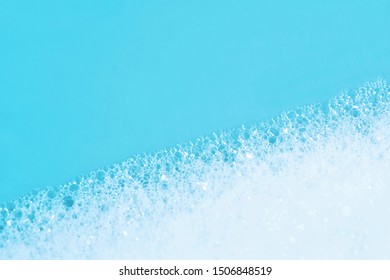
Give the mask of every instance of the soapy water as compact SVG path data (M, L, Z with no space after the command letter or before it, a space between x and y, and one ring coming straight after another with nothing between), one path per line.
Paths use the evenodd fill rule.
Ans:
M9 259L388 259L390 255L390 202L390 88L385 81L379 80L354 91L342 93L325 104L315 104L284 113L273 119L217 134L152 154L135 156L126 161L95 172L59 187L42 189L13 201L0 205L0 259Z

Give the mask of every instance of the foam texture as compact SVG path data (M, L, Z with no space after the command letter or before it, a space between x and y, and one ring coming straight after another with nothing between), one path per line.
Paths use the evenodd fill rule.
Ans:
M342 93L325 104L315 104L284 113L273 119L217 134L152 154L136 156L58 187L42 189L13 201L0 205L0 259L247 259L390 259L390 167L390 88L384 80L378 80L353 91Z

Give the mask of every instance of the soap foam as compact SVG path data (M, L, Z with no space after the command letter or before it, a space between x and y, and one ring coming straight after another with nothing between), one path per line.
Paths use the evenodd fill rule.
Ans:
M390 88L384 80L378 80L352 92L344 92L325 104L315 104L284 113L273 119L217 134L152 154L135 156L126 161L92 173L62 186L44 189L0 206L0 259L9 259L388 259L390 255L390 223L386 221L390 213L390 171Z

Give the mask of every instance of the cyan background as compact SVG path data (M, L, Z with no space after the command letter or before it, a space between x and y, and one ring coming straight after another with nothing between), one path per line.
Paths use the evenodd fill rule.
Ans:
M390 1L215 1L95 1L90 0L42 1L0 1L0 201L8 200L40 187L60 184L94 169L123 160L134 154L154 151L221 130L232 128L241 124L270 117L299 105L326 100L343 89L353 88L379 77L389 79L390 51Z

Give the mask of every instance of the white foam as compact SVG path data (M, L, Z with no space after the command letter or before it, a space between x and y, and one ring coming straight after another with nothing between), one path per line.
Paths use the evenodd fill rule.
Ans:
M77 181L56 188L46 189L0 206L0 259L190 259L194 258L209 259L219 258L294 259L307 258L345 259L390 258L390 224L386 218L390 213L389 195L390 173L390 88L384 80L378 80L350 93L343 93L324 105L313 105L282 114L273 120L208 137L151 155L138 156L106 169L93 172Z

